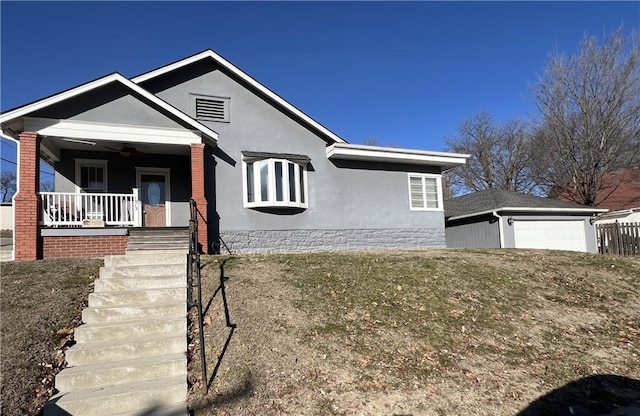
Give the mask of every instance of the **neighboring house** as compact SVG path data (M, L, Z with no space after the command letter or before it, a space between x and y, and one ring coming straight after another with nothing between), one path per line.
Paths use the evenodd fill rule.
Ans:
M129 79L117 72L1 114L1 131L19 143L18 191L14 198L16 212L15 259L124 253L130 228L188 227L191 198L197 203L204 232L198 233L203 252L217 252L226 246L234 253L259 253L322 250L445 247L441 172L465 163L468 155L347 144L345 141L211 50L206 51ZM55 172L55 192L38 192L38 158L51 162Z
M640 206L635 208L627 209L607 212L598 216L595 223L598 224L605 224L618 222L619 223L640 223Z
M634 168L626 169L604 177L605 185L600 193L609 196L603 201L596 205L600 208L608 208L609 212L599 215L595 224L602 224L618 222L621 223L627 223L640 222L640 168L636 167Z
M606 174L602 177L602 185L595 199L594 206L601 208L605 208L611 211L621 211L640 207L640 167L633 167ZM558 197L559 200L569 202L579 202L580 198L575 191L575 185L572 185Z
M595 215L608 210L580 205L495 188L446 200L444 204L446 221L446 247L523 248L568 250L587 252L597 252L596 236L593 221Z
M13 205L10 203L6 203L2 202L4 203L0 203L0 229L5 230L14 230L13 217Z

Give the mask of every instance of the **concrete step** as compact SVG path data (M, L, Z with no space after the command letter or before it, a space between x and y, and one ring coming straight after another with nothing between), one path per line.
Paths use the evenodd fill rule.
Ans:
M178 239L173 240L169 240L154 238L150 238L146 240L144 239L134 239L129 242L128 246L139 244L140 245L147 244L151 245L153 244L158 245L165 244L169 245L174 244L188 247L188 240Z
M98 292L132 290L136 290L186 287L186 273L178 275L175 274L163 276L137 277L121 276L116 273L109 277L102 277L94 281L94 292Z
M69 366L76 366L116 361L126 359L133 359L178 353L185 354L187 349L187 343L186 334L166 336L165 335L147 336L143 338L134 338L121 340L116 343L110 340L99 342L78 343L69 348L65 354L65 358Z
M151 233L135 233L129 235L128 241L131 242L157 241L179 241L188 242L190 237L188 233L175 233L171 234Z
M136 234L130 235L128 240L128 244L145 243L151 243L155 242L160 243L181 243L188 244L189 240L189 234L177 235L172 235L156 234L150 233L148 234Z
M88 305L93 308L102 307L111 307L135 305L143 305L160 302L182 301L186 301L187 292L185 287L179 288L164 288L144 290L134 290L112 291L107 292L91 293L88 298Z
M187 359L185 353L124 360L114 362L85 365L65 368L55 377L55 386L60 391L70 392L95 388L102 386L109 386L147 381L178 376L183 376L186 380L187 370Z
M184 405L187 392L187 381L185 376L180 376L149 381L90 389L66 393L59 393L48 402L44 412L44 416L67 416L71 415L84 416L101 416L112 415L120 413L124 415L129 414L135 415L154 414L149 412L158 406L175 406Z
M158 255L158 253L177 254L186 256L188 252L188 248L181 248L177 249L173 249L159 250L155 249L147 250L135 250L134 252L125 254L127 256L150 255Z
M45 407L45 416L80 415L139 416L143 415L186 416L187 374L186 352L187 348L187 302L186 275L187 251L183 246L188 240L182 237L169 237L170 242L181 247L175 250L141 250L129 255L107 257L89 299L89 307L82 312L85 323L75 330L75 345L67 350L66 359L69 366L56 376L56 387L61 391ZM163 238L156 234L146 240L156 241L132 246L143 247L151 245L156 249Z
M155 251L155 253L145 253L137 255L110 255L105 257L104 266L109 267L135 265L152 265L174 263L182 264L186 262L186 253L178 252L163 253Z
M159 245L155 243L144 243L140 244L129 244L124 251L128 254L134 254L141 251L158 251L177 250L181 250L186 253L189 248L188 244L177 243L175 244L163 244Z
M182 263L176 263L152 265L135 265L115 267L101 267L99 274L101 278L118 277L130 276L131 277L158 276L163 276L171 274L179 275L180 274L186 275L186 256L185 259Z
M188 227L174 227L170 228L150 228L130 229L129 232L130 236L158 235L177 235L188 236L189 232Z
M188 408L186 404L182 403L177 405L161 406L151 408L147 408L137 409L133 411L120 412L113 414L108 415L110 416L189 416Z
M82 322L88 323L125 322L123 321L147 318L167 318L179 316L186 316L186 302L180 300L169 302L155 302L150 305L132 305L113 307L91 307L85 308L82 312Z
M96 342L111 340L129 340L133 338L138 338L163 335L179 335L186 334L187 324L186 316L174 318L162 318L133 320L119 323L94 323L82 325L75 330L74 337L77 343Z
M186 234L182 235L177 235L155 234L151 233L144 235L130 235L129 239L135 242L146 241L188 241L190 235Z

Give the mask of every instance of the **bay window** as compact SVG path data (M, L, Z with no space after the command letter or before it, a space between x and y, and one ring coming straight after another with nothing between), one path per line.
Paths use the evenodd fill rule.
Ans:
M307 187L307 172L306 167L308 159L298 160L286 158L262 157L245 157L251 152L243 152L245 158L243 165L244 207L283 207L308 208Z

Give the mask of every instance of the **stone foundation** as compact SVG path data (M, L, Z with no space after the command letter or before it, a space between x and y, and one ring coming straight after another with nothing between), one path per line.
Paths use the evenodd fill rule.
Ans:
M340 230L315 229L315 230L231 231L221 232L221 238L232 253L237 254L263 254L278 253L324 251L372 250L379 249L405 249L446 248L444 229L358 229ZM221 243L221 253L226 254L225 245Z

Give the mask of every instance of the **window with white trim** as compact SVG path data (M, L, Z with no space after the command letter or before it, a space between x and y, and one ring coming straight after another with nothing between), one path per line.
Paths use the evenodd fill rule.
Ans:
M410 210L443 210L443 204L441 175L431 174L421 174L409 173L408 176L409 187L410 205Z
M280 158L267 158L263 159L243 161L244 207L283 207L308 208L307 183L307 174L306 163Z
M89 193L98 193L107 191L107 160L77 159L76 162L76 185L79 191Z

